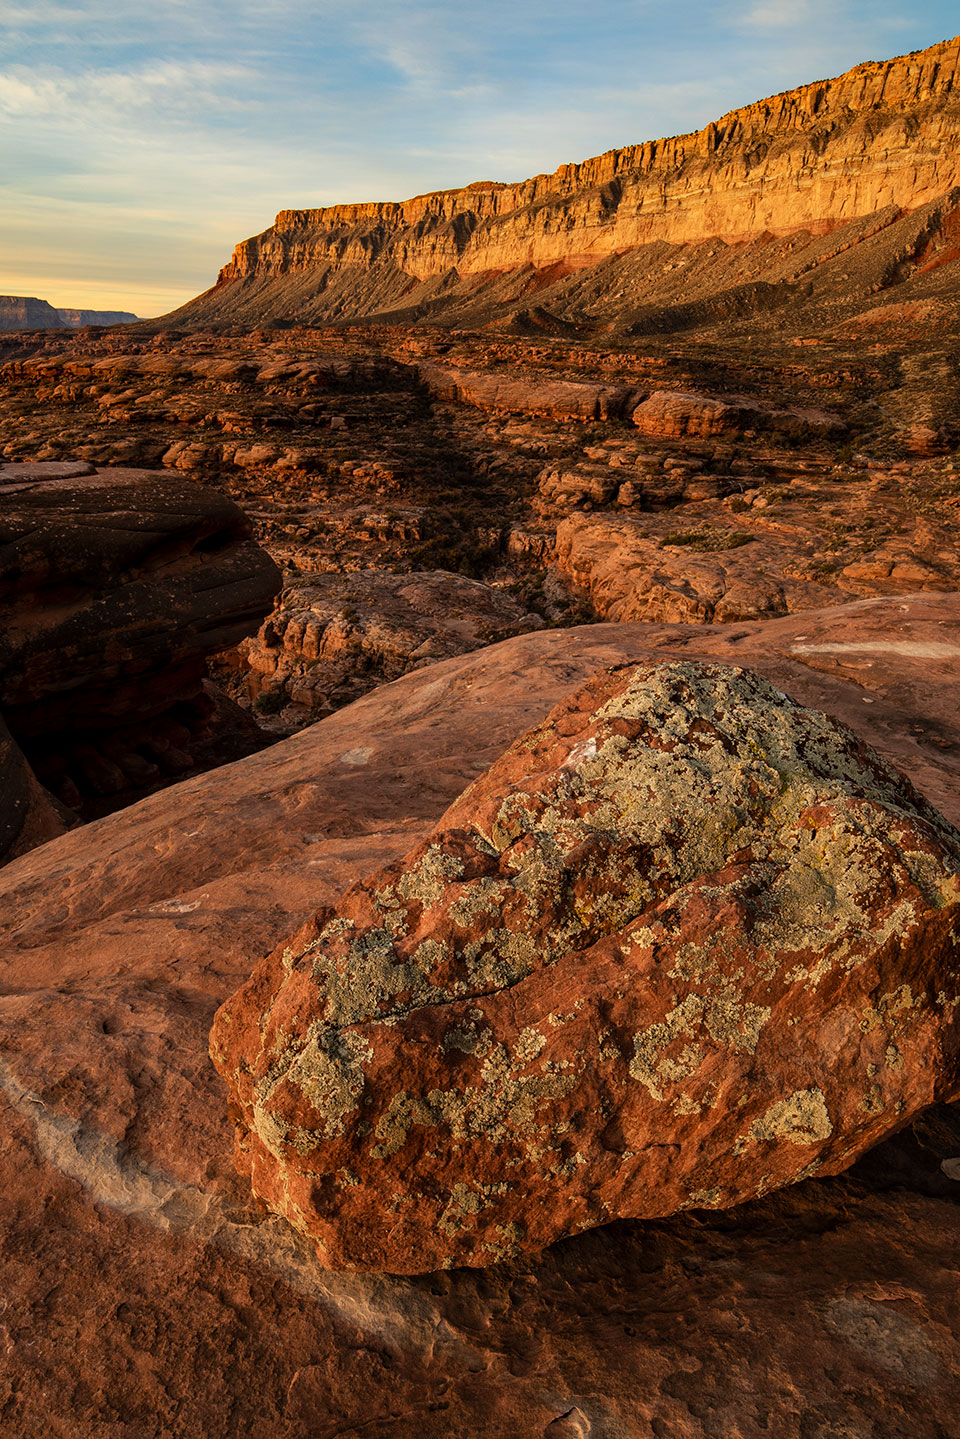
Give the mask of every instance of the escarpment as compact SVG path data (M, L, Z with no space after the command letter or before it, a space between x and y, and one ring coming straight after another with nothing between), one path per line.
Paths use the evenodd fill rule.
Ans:
M483 297L493 306L513 310L522 295L508 280L518 272L534 272L551 302L566 281L564 313L590 308L590 298L575 292L579 272L653 246L720 246L708 255L715 293L723 291L733 306L775 301L785 296L744 293L743 286L793 286L823 262L823 252L800 255L770 246L774 239L803 232L813 240L852 225L844 252L949 194L960 182L960 99L956 90L960 37L908 56L858 66L838 79L809 84L731 112L698 132L630 146L517 183L481 182L404 201L283 209L270 229L239 244L213 290L177 313L179 318L245 313L247 304L263 313L345 318L412 310L436 316ZM904 263L923 265L904 235L892 245L870 282L877 291L897 278ZM741 276L732 273L723 250L758 241L765 250ZM609 309L629 308L629 295L610 273L604 286ZM696 304L703 298L686 283L675 285L671 303ZM657 251L655 269L662 272L666 256ZM929 246L939 219L919 247ZM868 218L867 233L854 225Z

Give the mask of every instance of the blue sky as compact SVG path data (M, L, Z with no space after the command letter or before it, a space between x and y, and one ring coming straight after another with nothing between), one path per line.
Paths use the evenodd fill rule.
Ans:
M670 4L636 0L488 0L461 13L445 0L126 0L0 0L0 293L37 295L57 304L162 313L210 285L237 240L268 227L279 208L405 196L480 179L517 179L621 145L698 128L733 107L786 88L936 42L960 31L954 0L676 0Z

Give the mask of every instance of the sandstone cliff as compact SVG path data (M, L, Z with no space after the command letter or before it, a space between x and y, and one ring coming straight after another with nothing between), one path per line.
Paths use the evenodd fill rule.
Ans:
M47 301L33 297L0 296L0 331L41 328L60 329L68 328L73 329L89 325L98 325L102 326L132 322L139 318L130 312L64 308L54 308Z
M34 297L8 296L0 296L0 330L16 330L24 328L65 328L66 322L54 308L45 301Z
M476 289L507 272L536 270L541 287L609 259L657 244L695 246L709 240L728 246L802 232L818 237L865 217L877 216L882 230L960 186L960 91L956 86L960 57L960 37L885 63L865 63L838 79L814 83L734 111L697 133L630 146L515 184L484 182L397 202L282 210L270 229L239 244L211 293L198 302L208 316L257 295L261 310L327 318L385 313L406 306L448 306L452 290ZM500 285L499 301L514 299Z
M103 326L135 322L138 317L131 312L117 311L104 311L85 309L65 308L58 308L57 313L61 320L68 326L72 328L78 328L89 325Z

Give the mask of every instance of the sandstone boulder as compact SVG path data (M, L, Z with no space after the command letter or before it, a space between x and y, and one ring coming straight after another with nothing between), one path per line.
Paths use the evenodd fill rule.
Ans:
M408 1439L579 1433L713 1439L725 1428L746 1436L944 1439L944 1418L960 1406L956 1350L960 1205L940 1161L960 1152L960 1105L927 1114L838 1177L790 1186L735 1210L682 1212L670 1220L606 1225L549 1248L535 1261L412 1279L324 1271L307 1241L254 1203L233 1165L224 1086L205 1056L214 1010L250 976L250 955L266 952L347 887L427 836L463 787L575 686L609 665L690 655L761 667L776 686L844 719L904 770L955 823L960 820L960 596L929 595L841 605L796 619L711 628L625 625L544 630L410 674L242 763L207 773L57 839L0 870L0 1274L5 1302L0 1368L5 1433L173 1439L228 1434L244 1439L317 1439L365 1433Z
M407 1272L493 1263L616 1218L662 1216L689 1208L726 1208L813 1175L833 1175L935 1100L960 1093L958 926L960 915L960 835L888 765L839 724L799 706L749 671L685 662L603 672L521 739L455 802L425 843L353 889L260 964L247 984L218 1011L210 1053L227 1082L237 1121L237 1157L258 1196L312 1239L324 1265Z
M717 398L691 392L656 391L633 410L632 419L640 433L652 438L707 438L748 430L768 430L794 437L835 437L843 433L845 427L836 415L803 407L783 408L772 407L740 396Z

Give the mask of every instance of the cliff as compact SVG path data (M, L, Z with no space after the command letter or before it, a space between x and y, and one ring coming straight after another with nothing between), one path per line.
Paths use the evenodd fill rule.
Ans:
M409 305L448 308L454 295L487 287L495 277L533 270L546 285L605 261L657 244L690 246L716 240L728 246L802 233L815 238L877 213L886 214L886 225L937 200L960 183L960 37L902 58L860 65L839 79L810 84L732 112L698 132L620 149L516 184L485 182L396 202L282 210L270 229L239 244L213 290L198 303L211 316L255 300L254 310L313 318L381 314Z
M41 328L78 328L88 325L108 325L134 322L138 317L128 312L54 308L48 302L34 297L0 296L0 331Z
M54 308L45 301L34 297L0 296L0 331L39 328L65 328L65 322Z
M57 313L62 321L71 328L78 328L89 325L102 326L131 323L139 318L131 312L113 311L104 311L85 309L68 309L58 308Z

